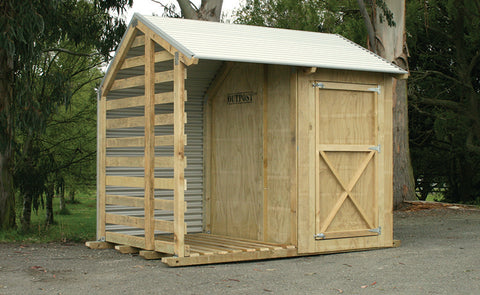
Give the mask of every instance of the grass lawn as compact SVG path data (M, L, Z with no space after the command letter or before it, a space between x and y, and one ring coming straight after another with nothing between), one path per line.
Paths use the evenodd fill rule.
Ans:
M81 242L95 239L96 223L96 196L94 191L89 193L81 193L77 194L76 199L79 203L75 204L67 204L66 206L70 214L68 215L59 215L59 199L55 197L53 202L54 210L54 216L55 224L46 227L44 224L45 216L45 209L41 208L37 211L32 211L31 229L27 233L19 230L0 231L0 242L40 243L57 242ZM19 217L17 217L17 224L19 224Z

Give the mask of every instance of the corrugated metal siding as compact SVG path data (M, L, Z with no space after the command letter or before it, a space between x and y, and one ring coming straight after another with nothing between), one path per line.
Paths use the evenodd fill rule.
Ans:
M187 166L184 171L187 182L187 187L185 193L185 200L187 204L187 210L185 214L185 219L188 233L202 232L203 207L202 203L203 197L203 105L205 93L221 63L217 61L203 61L198 64L188 68L186 87L188 98L185 107L187 114L187 123L184 128L187 136L187 144L185 148L185 152L187 159ZM106 174L110 176L123 176L144 177L144 168L118 167L107 167ZM132 117L145 115L143 107L137 107L107 111L107 119ZM145 135L143 127L115 129L107 130L107 138L118 137L132 137ZM143 197L144 189L125 187L107 186L106 193L110 195L119 195L137 197ZM108 213L140 217L144 216L143 209L113 205L107 205L106 209ZM144 95L144 87L136 87L127 89L111 91L107 96L107 100ZM108 148L106 156L144 156L143 148ZM108 224L106 230L133 235L143 235L143 230L126 226ZM142 75L144 71L144 66L119 71L115 79L120 79L135 76ZM155 168L155 177L173 178L173 169ZM169 147L156 147L155 152L156 156L173 156L173 146ZM155 210L155 218L163 220L173 220L173 212L169 211ZM163 199L173 199L173 190L155 190L155 197ZM155 135L173 134L173 126L155 126ZM155 112L157 114L173 112L173 104L156 105ZM172 83L156 84L156 93L173 90ZM144 54L144 46L130 49L127 57L139 56ZM156 63L156 71L163 71L172 69L172 62Z
M339 35L252 26L158 17L135 14L133 20L137 19L144 23L166 40L185 54L200 59L245 62L314 67L336 69L405 74L404 70L373 53Z

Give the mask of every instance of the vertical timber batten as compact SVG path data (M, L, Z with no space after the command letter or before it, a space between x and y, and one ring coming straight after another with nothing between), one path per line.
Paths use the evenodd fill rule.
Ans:
M184 218L185 210L184 196L185 184L184 170L185 164L184 150L185 150L184 143L185 101L185 67L184 63L180 61L178 52L175 52L174 65L174 252L179 257L185 257L185 222Z
M154 63L155 45L149 34L145 34L145 152L145 163L144 178L145 182L144 193L144 214L145 224L144 228L145 246L146 250L155 250L155 239L154 234L155 230L154 213L154 180L155 138L155 96L155 79L154 81L155 73Z
M106 235L106 97L102 95L98 104L98 116L97 121L98 135L97 139L98 167L98 190L97 221L97 240L104 240Z

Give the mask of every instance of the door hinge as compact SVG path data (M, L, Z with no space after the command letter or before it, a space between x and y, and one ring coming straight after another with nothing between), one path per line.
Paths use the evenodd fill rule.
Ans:
M376 151L379 153L381 152L381 146L380 144L377 146L370 147L367 149L371 150Z
M379 235L381 235L381 228L379 225L379 227L372 229L368 230L371 232L376 233Z
M313 84L312 82L312 87L316 88L314 87L321 88L325 88L325 84L324 84L320 82L314 82Z
M322 240L325 239L325 234L323 233L318 233L320 234L315 234L314 237L316 240L320 240L318 239Z
M381 90L381 88L382 87L378 86L375 88L368 88L368 91L376 92L376 93L380 94Z

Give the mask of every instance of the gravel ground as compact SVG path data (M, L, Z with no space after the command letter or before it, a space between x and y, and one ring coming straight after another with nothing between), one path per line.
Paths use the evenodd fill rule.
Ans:
M380 250L241 263L236 263L179 268L170 268L159 261L147 260L135 255L121 254L113 250L90 250L82 244L0 244L0 294L214 294L426 294L480 294L480 210L438 208L426 210L394 212L395 239L403 241L401 247Z

